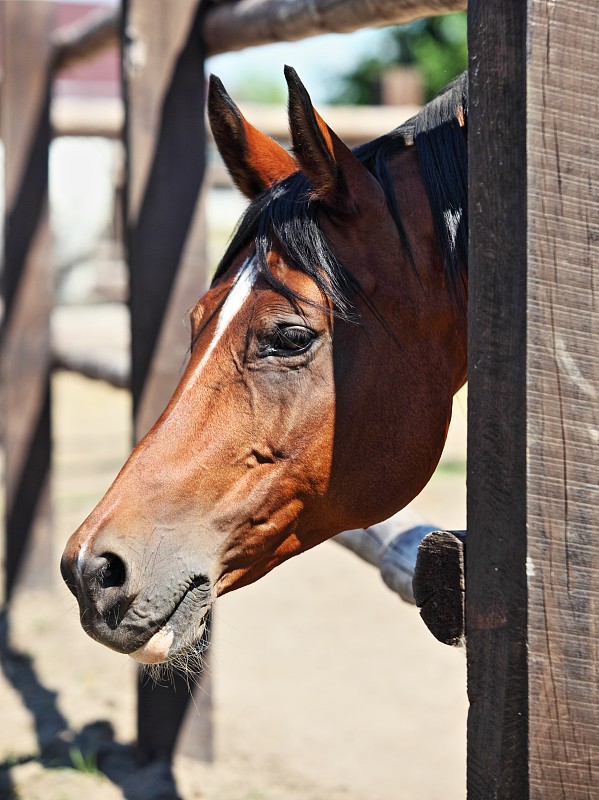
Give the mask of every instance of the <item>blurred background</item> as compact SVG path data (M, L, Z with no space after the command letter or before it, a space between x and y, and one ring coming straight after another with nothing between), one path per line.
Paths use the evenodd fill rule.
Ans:
M52 90L48 198L49 237L44 243L51 285L51 470L41 529L45 545L35 546L10 594L10 613L2 619L0 694L0 797L53 800L64 798L218 798L222 800L309 798L456 800L465 796L466 673L464 652L441 646L425 629L416 609L401 602L382 582L375 569L331 542L287 563L255 585L223 598L216 607L210 678L201 691L210 693L212 728L211 758L198 761L191 745L181 747L175 760L176 791L160 770L133 773L130 743L135 739L135 669L132 661L92 643L80 629L75 601L60 583L57 564L66 540L100 499L129 453L134 436L131 395L127 387L130 364L129 276L125 248L125 159L122 142L123 111L119 52L111 47L92 60L59 71ZM287 144L283 64L295 66L327 122L352 147L382 134L404 121L466 66L466 21L461 13L397 27L267 46L209 58L205 70L218 74L252 123ZM431 483L413 505L424 518L446 529L465 528L465 394L459 393L445 454ZM204 197L208 270L214 269L246 201L236 192L209 140ZM116 3L56 2L52 24L56 31L93 12L110 10ZM203 293L206 276L188 279L188 307ZM9 417L2 417L3 444L11 437ZM170 354L180 373L185 348ZM4 369L2 391L11 400ZM2 91L14 76L4 71ZM191 715L203 714L201 702Z

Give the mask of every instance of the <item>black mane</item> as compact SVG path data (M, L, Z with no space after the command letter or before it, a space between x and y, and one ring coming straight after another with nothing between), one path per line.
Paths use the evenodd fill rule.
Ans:
M450 84L415 116L393 131L357 148L354 152L383 188L389 209L414 266L409 239L400 217L388 164L389 160L408 146L415 145L418 152L421 173L431 207L438 242L449 283L456 297L463 298L467 265L467 148L465 128L460 126L459 114L467 121L468 105L467 72ZM254 240L259 271L277 291L293 296L293 292L273 275L266 262L273 241L279 241L291 263L314 280L339 315L348 316L352 309L351 297L359 288L351 275L336 258L319 225L321 202L310 197L312 187L303 172L296 172L270 188L253 201L243 215L214 276L215 282L223 275L237 252Z

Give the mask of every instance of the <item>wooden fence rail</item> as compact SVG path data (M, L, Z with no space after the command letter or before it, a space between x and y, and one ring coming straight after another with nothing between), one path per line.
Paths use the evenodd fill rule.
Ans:
M202 32L207 56L280 41L294 41L326 33L347 33L366 27L377 27L408 22L417 19L466 9L468 0L240 0L220 4L212 8L206 15Z
M56 71L72 66L79 61L92 59L108 48L118 46L121 12L110 9L98 9L70 25L60 28L52 35L51 42L55 52L55 62L54 67Z
M60 352L53 354L52 365L53 369L76 373L92 380L99 380L116 388L131 389L130 369L123 369L115 363L102 363L72 353Z
M327 33L349 33L365 27L378 27L401 24L421 18L466 10L468 0L310 0L235 0L223 3L205 3L204 19L201 32L206 57L250 47L284 41L295 41ZM92 57L108 47L118 45L122 18L120 10L98 10L84 19L62 29L53 36L53 44L57 52L57 68L65 68L80 60Z
M249 47L284 41L295 41L327 33L349 33L365 27L378 27L401 24L421 18L467 10L467 0L310 0L234 0L222 3L204 3L204 20L200 34L204 44L204 55L208 57ZM57 61L59 67L71 66L75 62L92 56L109 46L117 45L120 37L121 11L108 10L95 12L85 19L65 28L54 36L54 44L58 52Z

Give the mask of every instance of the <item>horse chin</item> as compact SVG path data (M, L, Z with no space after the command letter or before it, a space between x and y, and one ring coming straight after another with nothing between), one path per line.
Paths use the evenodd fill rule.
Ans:
M168 656L174 639L174 630L166 624L165 627L156 632L146 643L129 655L132 658L142 664L153 664L162 663L168 660Z
M199 622L180 630L176 620L172 623L171 620L162 628L152 635L148 641L136 650L128 655L142 665L149 665L164 664L175 661L198 649L202 645L207 628L208 610L206 610L204 617Z
M208 621L211 604L200 598L195 596L196 592L190 592L176 608L171 616L158 630L154 632L146 642L129 654L132 659L144 665L166 664L184 660L192 653L203 650L206 642Z

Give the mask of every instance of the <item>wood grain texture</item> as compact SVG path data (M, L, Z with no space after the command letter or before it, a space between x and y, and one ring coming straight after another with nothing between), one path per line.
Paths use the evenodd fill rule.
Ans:
M596 3L592 0L569 0L561 3L533 1L530 7L527 92L528 98L528 290L527 439L528 445L529 681L530 799L564 798L586 800L599 797L599 542L596 529L599 516L599 89L597 66L599 35Z
M334 32L343 33L366 27L374 27L404 23L417 19L466 9L467 0L239 0L239 2L226 2L211 9L206 17L203 33L207 56L279 41L294 41L321 34Z
M471 288L467 624L469 671L469 798L589 799L599 796L598 634L599 630L598 549L593 529L599 510L597 451L599 443L599 331L596 277L599 254L597 167L599 160L596 5L588 0L532 0L527 9L500 3L477 3L470 11L471 90L470 139Z
M479 0L469 8L470 93L469 130L469 218L470 222L468 464L466 591L466 622L470 710L468 722L468 800L524 800L528 797L526 613L526 329L526 142L525 61L526 4Z
M464 562L466 537L464 532L435 531L428 534L421 542L413 576L413 590L415 602L420 609L421 618L431 632L440 642L452 646L463 644L465 631L464 621L465 613L465 575Z

